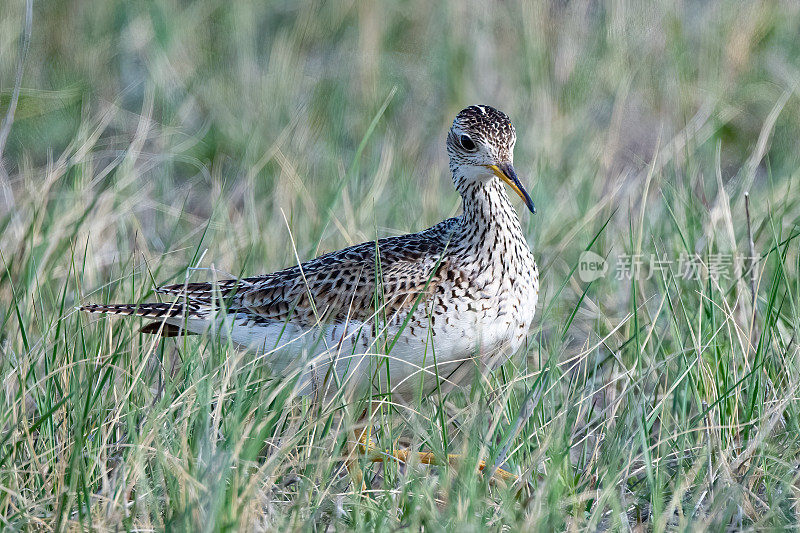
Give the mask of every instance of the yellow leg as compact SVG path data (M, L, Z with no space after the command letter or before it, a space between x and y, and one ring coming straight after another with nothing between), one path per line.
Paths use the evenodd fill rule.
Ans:
M359 455L366 456L367 460L374 463L389 460L394 460L407 463L412 455L417 454L417 460L420 464L437 465L442 464L432 452L412 452L407 449L400 449L389 452L378 449L371 437L371 425L367 424L364 428L353 430L354 440L348 442L348 456L346 460L346 465L355 486L360 486L362 491L366 491L366 485L363 479L363 473L359 464ZM491 481L499 480L503 483L516 482L518 477L514 474L498 467L492 475ZM462 460L461 455L452 454L448 456L448 464L455 466ZM485 472L487 465L483 460L478 463L478 471Z
M416 453L419 464L438 465L442 464L432 452L412 452L407 449L402 449L394 450L390 453L375 449L374 445L370 442L369 449L361 453L367 453L367 457L370 462L382 462L393 459L402 462L407 463L412 455ZM514 482L518 479L516 475L500 468L497 468L492 475L492 480L500 480L505 483L510 482ZM448 463L452 466L457 465L462 459L460 455L452 454L448 456ZM478 465L478 470L484 472L486 468L486 462L482 460Z
M367 425L362 429L357 429L353 431L354 439L353 441L348 440L348 454L345 463L352 480L354 487L361 487L362 492L367 489L359 463L359 456L367 455L370 451L375 449L375 445L369 435L371 426Z

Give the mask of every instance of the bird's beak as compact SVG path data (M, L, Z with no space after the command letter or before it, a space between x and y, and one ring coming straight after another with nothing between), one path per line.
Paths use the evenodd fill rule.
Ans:
M533 201L519 180L513 167L510 163L504 163L497 165L486 165L493 173L507 184L521 197L532 214L536 214L536 210Z

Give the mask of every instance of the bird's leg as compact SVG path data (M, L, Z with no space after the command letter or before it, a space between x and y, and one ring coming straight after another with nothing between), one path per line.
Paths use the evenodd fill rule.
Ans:
M439 460L432 452L413 452L408 449L402 449L392 450L392 452L377 450L371 442L369 448L364 452L367 456L367 460L371 462L382 462L393 459L405 463L409 463L409 458L416 454L417 460L420 464L436 465L442 465L443 461ZM518 477L514 474L498 467L493 473L491 479L496 481L498 479L504 483L517 481ZM455 466L462 460L461 454L450 454L447 458L448 465ZM482 472L486 471L487 465L485 461L481 460L478 464L478 470Z
M367 489L363 480L363 472L360 467L358 458L359 454L359 444L360 432L357 428L353 433L355 441L348 439L347 442L347 455L345 463L354 487L361 487L362 492Z
M346 461L346 465L355 486L360 486L362 491L366 491L366 485L363 478L363 473L359 464L359 457L365 457L368 462L376 463L391 460L406 463L415 455L419 464L436 465L445 464L431 452L415 452L406 448L396 449L388 451L379 449L371 437L372 425L368 422L362 426L360 422L353 431L354 440L348 440L348 453ZM519 478L514 474L498 467L492 472L491 481L500 480L501 483L516 482ZM463 459L460 454L448 454L447 463L452 466L458 465ZM479 472L485 472L488 464L482 460L477 465ZM361 423L368 419L366 410L359 419Z
M353 432L354 440L348 440L346 466L353 482L354 487L360 486L363 493L367 488L363 478L363 472L360 467L359 462L359 457L364 456L368 456L376 450L375 444L371 437L371 424L367 424L360 428L356 428Z

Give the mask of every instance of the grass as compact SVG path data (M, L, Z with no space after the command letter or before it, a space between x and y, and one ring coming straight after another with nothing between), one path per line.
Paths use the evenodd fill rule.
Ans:
M800 203L796 139L800 133L798 7L790 2L715 3L515 2L328 4L155 0L136 2L34 3L30 44L0 172L0 519L3 529L77 530L380 529L771 529L796 528L800 518L798 331L800 323ZM421 229L458 212L459 200L446 175L445 132L457 110L471 103L490 103L508 112L518 129L515 165L538 205L535 217L518 210L542 271L540 302L528 348L472 386L401 407L382 398L341 400L322 407L292 396L287 381L275 380L266 362L204 337L165 341L140 334L137 321L89 318L73 310L78 303L148 300L155 284L211 278L212 270L237 275L270 271L357 242ZM460 467L365 465L368 495L351 486L343 464L349 429L364 402L374 402L374 438L384 448L400 441L438 455L463 453ZM6 117L13 99L25 5L15 0L0 15L0 116ZM473 468L481 458L504 465L528 483L522 490L491 484ZM588 284L580 277L580 254L587 249L607 259L608 274ZM641 273L625 275L640 260Z

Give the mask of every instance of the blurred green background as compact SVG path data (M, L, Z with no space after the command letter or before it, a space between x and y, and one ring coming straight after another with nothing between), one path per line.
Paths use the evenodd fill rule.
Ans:
M486 430L480 411L502 413L501 432L511 427L539 368L549 368L547 394L538 397L535 417L510 438L514 471L532 478L537 491L525 506L513 507L474 479L461 487L465 507L441 504L438 490L423 479L402 485L409 495L396 501L389 492L368 504L346 490L346 484L328 471L307 476L313 487L343 482L344 511L324 511L335 524L366 528L468 524L479 529L505 523L534 528L620 527L625 514L650 528L701 521L703 527L796 525L800 4L792 1L228 2L220 1L36 1L17 108L0 167L0 376L7 395L0 422L0 509L22 528L41 519L62 524L113 523L125 517L126 527L189 524L210 528L319 524L319 510L334 505L323 491L305 500L282 485L287 504L278 511L251 508L251 495L227 478L213 506L183 485L185 476L209 484L202 452L171 440L173 435L200 435L227 451L242 481L270 487L296 470L295 454L260 479L249 467L264 467L263 455L242 451L235 440L243 434L263 443L237 425L230 442L201 424L192 430L161 426L170 413L221 417L212 398L231 385L215 372L233 355L199 363L201 379L189 369L171 404L158 403L163 369L137 366L155 350L132 325L102 320L96 328L71 310L84 301L140 301L154 285L183 279L189 265L251 276L372 238L420 230L461 209L448 175L444 136L457 111L470 104L490 104L507 112L517 126L515 165L539 211L534 217L516 207L543 274L537 324L529 348L498 379L515 392L499 407L482 394L470 420ZM749 256L748 225L760 273L752 287L739 262L726 280L682 279L674 270L651 279L617 280L612 274L586 285L574 273L586 248L607 258L613 271L618 255L639 254L676 262L680 254ZM0 117L8 116L22 36L25 2L7 0L0 11ZM157 494L128 514L121 494L129 490L102 477L118 471ZM229 424L269 415L267 386ZM145 451L156 445L184 466L161 488L146 485L175 464ZM117 412L128 429L88 445L92 433L114 425ZM209 395L185 405L183 391L206 379ZM449 436L479 454L468 429L452 429ZM111 384L137 374L131 393L121 398ZM25 436L56 419L52 431L34 442ZM434 437L415 428L411 438L437 447ZM751 223L746 220L744 193L750 192ZM395 413L383 427L408 421Z
M621 186L621 196L635 189L658 152L659 166L678 162L681 171L705 174L695 185L700 196L714 194L714 152L718 149L723 183L736 176L749 157L770 110L798 83L798 6L791 2L532 2L387 3L201 2L52 2L35 4L33 33L14 125L4 156L6 173L22 175L62 156L73 157L81 142L87 149L81 171L68 172L64 179L73 191L114 186L141 200L130 205L136 217L148 217L141 238L160 253L175 225L165 212L177 208L184 218L208 219L216 198L223 198L232 216L248 216L251 231L230 242L237 254L251 249L263 269L291 258L274 254L275 242L261 246L261 235L277 233L286 240L279 209L314 235L325 233L324 249L374 237L376 227L399 231L418 229L456 211L459 202L447 178L443 139L453 115L468 104L487 103L509 112L518 129L516 159L542 212L531 228L543 242L562 242L609 190ZM766 154L774 174L789 177L797 165L798 100L790 98L775 124L775 134ZM10 2L0 22L3 110L11 97L24 3ZM689 150L705 154L702 162L683 164ZM358 157L359 147L375 116L380 118ZM6 198L22 185L5 182ZM744 181L764 176L760 169ZM303 251L317 243L300 242ZM330 225L331 209L338 224Z
M764 181L767 160L773 175L788 180L797 167L798 100L784 97L798 84L798 9L794 2L384 2L84 2L37 2L19 104L4 156L3 207L7 212L24 205L28 193L39 202L67 202L110 187L131 199L127 206L108 205L108 218L93 216L95 234L115 232L119 224L140 226L139 244L148 252L163 254L178 245L196 245L197 227L222 203L208 243L223 242L216 266L230 270L274 268L292 260L281 209L298 232L301 257L379 236L420 229L456 212L460 203L447 177L443 139L453 115L468 104L487 103L507 111L518 129L516 162L541 212L535 219L522 215L546 264L585 245L613 207L637 204L649 164L672 170L662 181L672 188L677 174L694 176L690 185L699 201L707 203L716 193L716 173L739 194L744 185ZM11 1L0 20L3 111L11 98L24 3ZM767 133L766 152L747 166L769 114L780 101L786 103ZM44 185L34 171L62 158L70 166ZM133 252L119 237L113 245L123 257ZM213 237L215 230L228 233L224 241ZM243 267L240 257L256 262Z

